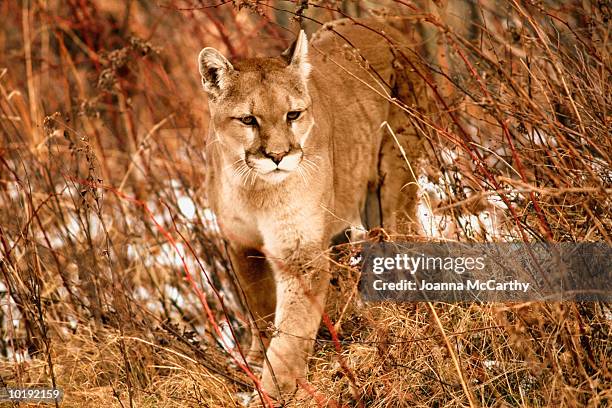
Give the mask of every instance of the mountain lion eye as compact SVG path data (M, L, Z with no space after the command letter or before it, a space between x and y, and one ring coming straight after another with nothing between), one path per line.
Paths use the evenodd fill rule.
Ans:
M291 111L287 113L287 119L288 121L292 121L297 120L300 116L302 112L300 111Z
M244 124L250 126L256 125L257 123L257 122L254 116L245 116L238 119Z

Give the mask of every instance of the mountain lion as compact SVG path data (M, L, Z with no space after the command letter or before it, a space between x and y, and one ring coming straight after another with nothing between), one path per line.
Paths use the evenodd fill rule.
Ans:
M268 394L280 400L291 396L299 382L306 379L307 363L321 319L329 283L329 267L325 252L332 238L352 225L383 226L396 230L415 221L416 185L412 172L397 147L397 140L411 144L408 157L414 157L419 148L416 134L405 114L389 101L399 96L410 106L418 106L424 88L406 63L407 50L401 33L386 25L370 20L340 20L326 25L309 41L302 30L290 49L278 57L249 59L231 63L217 49L205 48L199 53L199 69L208 98L211 117L207 145L207 191L210 205L229 244L231 261L252 316L252 342L247 358L251 364L263 364L261 384Z

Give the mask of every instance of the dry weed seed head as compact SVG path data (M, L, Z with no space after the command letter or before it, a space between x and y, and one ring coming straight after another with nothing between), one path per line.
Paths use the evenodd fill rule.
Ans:
M98 95L91 98L84 100L80 103L78 111L78 115L85 116L89 118L93 118L98 119L101 117L101 107L100 103L101 95ZM106 85L98 87L101 89L106 89L103 87L108 87Z
M107 52L100 53L102 64L106 67L100 72L97 83L97 87L101 90L111 92L115 87L119 77L126 77L129 73L129 63L135 59L142 58L152 55L158 55L161 50L150 43L137 37L130 37L127 45L121 48Z
M47 137L52 137L54 134L58 129L58 121L61 117L61 114L58 112L54 112L53 114L45 117L43 122L43 126L44 132Z
M263 7L258 0L232 0L233 6L239 11L244 8L248 9L257 14L261 16L265 16L265 13Z

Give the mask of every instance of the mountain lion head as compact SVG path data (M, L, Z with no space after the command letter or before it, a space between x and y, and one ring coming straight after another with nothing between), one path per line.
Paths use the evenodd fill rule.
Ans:
M223 152L229 165L233 167L235 175L245 183L252 183L257 179L273 184L279 183L292 173L307 171L308 161L304 147L314 126L314 120L311 108L312 102L308 92L307 82L311 67L308 61L308 44L306 36L302 30L293 46L279 57L250 59L232 65L218 50L209 47L202 49L198 57L203 86L208 95L211 118L211 131L223 146Z

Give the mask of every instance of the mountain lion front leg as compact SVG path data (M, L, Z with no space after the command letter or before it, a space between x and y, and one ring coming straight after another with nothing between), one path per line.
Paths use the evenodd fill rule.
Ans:
M272 339L266 355L271 366L264 365L262 376L262 387L272 396L280 400L285 399L295 392L299 379L306 379L307 360L312 351L324 308L329 282L329 265L324 253L324 240L314 242L301 242L292 239L292 245L281 244L272 246L269 253L275 276L277 303L275 317L275 326L277 330Z
M274 276L271 268L263 253L256 249L232 244L229 252L233 268L236 273L239 285L245 296L247 312L250 312L249 320L251 336L251 344L246 357L248 363L262 368L266 348L269 342L269 337L266 330L274 321L274 317L276 302Z

